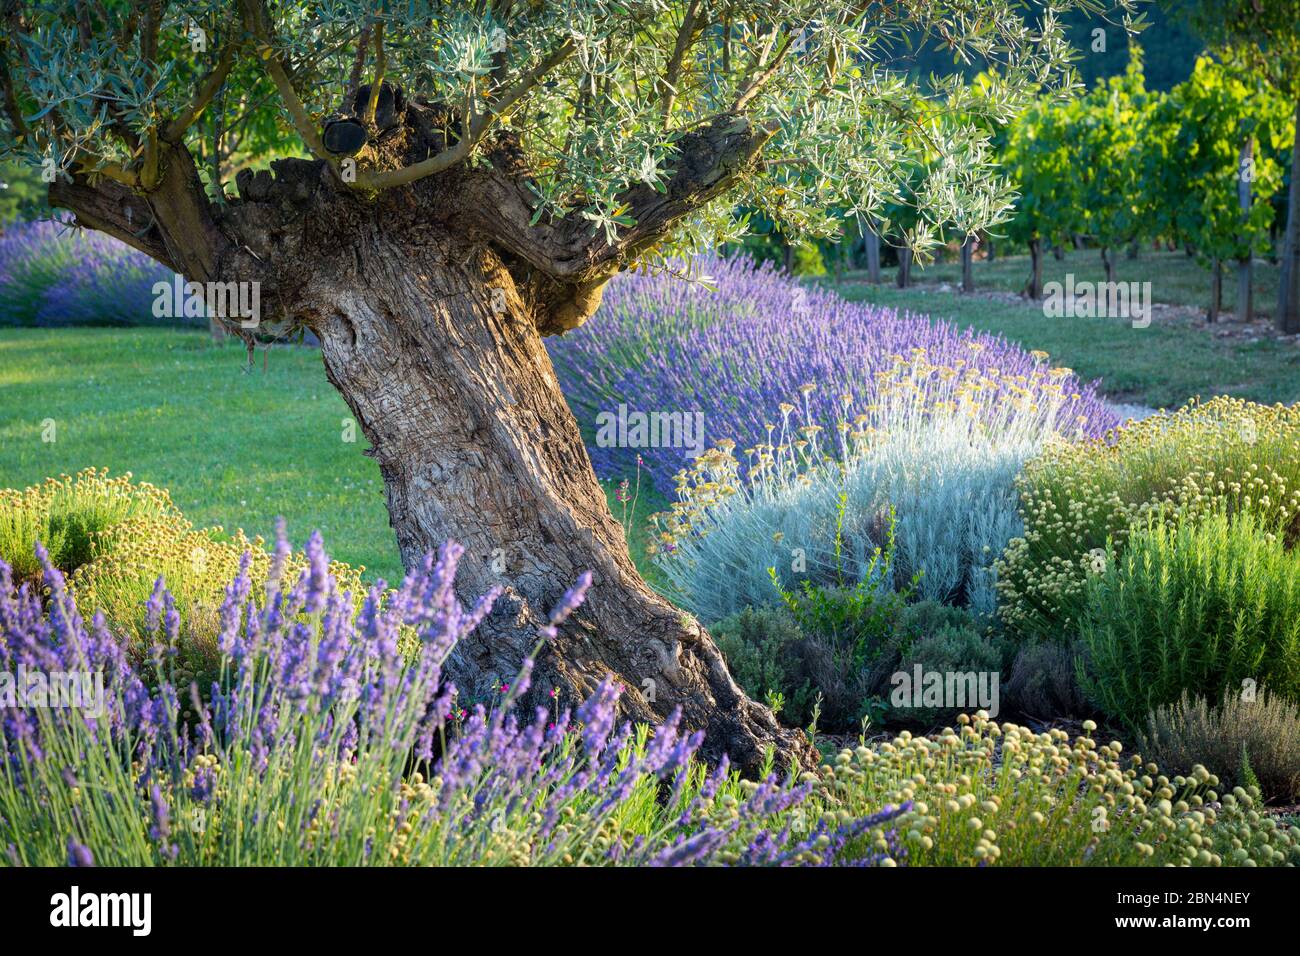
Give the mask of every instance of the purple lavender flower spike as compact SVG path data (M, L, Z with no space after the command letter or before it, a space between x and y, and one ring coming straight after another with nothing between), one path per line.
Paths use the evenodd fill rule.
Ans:
M95 866L93 854L87 847L80 843L73 837L69 837L67 843L67 862L70 867L87 868Z
M567 619L584 601L593 581L593 574L589 570L581 573L574 586L567 590L560 600L550 613L549 621L552 626L557 626Z
M149 855L131 862L193 862L196 842L217 853L234 833L256 859L258 832L275 825L267 858L286 852L303 862L339 862L329 853L351 846L349 863L393 861L393 828L418 823L411 843L427 848L420 833L443 827L436 842L450 862L477 862L497 825L532 828L519 843L536 862L606 862L629 865L840 863L868 829L894 819L884 814L819 832L816 844L792 836L783 816L810 796L811 786L764 781L727 817L712 816L713 797L728 783L727 761L704 779L700 794L687 801L703 734L682 730L679 712L648 732L616 717L621 685L607 678L574 714L515 710L513 696L527 692L534 660L530 656L492 711L476 704L468 715L442 669L455 644L480 620L491 600L480 599L468 615L456 599L453 575L462 550L451 544L410 573L394 593L372 589L355 616L351 599L330 577L318 538L310 545L314 566L292 583L282 582L265 594L252 583L247 555L226 593L214 634L222 668L202 699L193 685L173 686L167 669L135 671L148 659L126 651L99 614L87 626L55 570L48 575L52 596L47 605L29 588L14 590L10 571L0 562L0 663L60 669L73 664L102 671L109 700L107 720L92 719L70 709L39 713L19 707L0 711L0 780L6 809L31 804L20 831L28 834L48 803L70 806L69 792L84 789L79 801L103 799L75 768L122 761L113 812L136 812ZM77 839L59 835L42 847L16 842L10 820L0 816L0 845L9 844L11 860L84 865L117 863L130 849L83 830L80 803L66 814L78 828ZM354 772L383 810L358 822L324 796ZM629 801L670 792L669 805L652 835L619 832ZM229 775L241 773L243 787L274 786L303 772L303 789L239 807L224 802ZM154 645L173 644L180 622L170 593L157 587L148 600L157 622ZM177 823L198 808L230 830L200 841L185 839ZM555 628L582 602L592 579L585 573L563 597L544 627ZM415 802L412 765L437 789ZM412 648L398 647L403 628L414 628L422 639ZM605 851L597 848L596 833L610 834Z

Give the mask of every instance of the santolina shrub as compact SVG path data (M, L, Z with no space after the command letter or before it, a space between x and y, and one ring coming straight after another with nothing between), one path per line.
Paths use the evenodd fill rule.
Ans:
M966 339L961 356L944 365L919 346L876 373L874 398L863 405L847 393L836 398L836 414L829 427L797 423L817 417L812 404L822 388L805 384L794 401L780 404L777 423L767 426L762 441L737 456L734 443L726 439L677 477L678 497L670 513L658 517L660 540L656 559L677 600L706 620L716 620L746 606L774 602L767 569L773 568L786 588L800 581L862 580L889 534L893 539L890 587L913 588L920 597L968 606L984 614L996 608L993 563L1021 529L1014 482L1024 462L1061 434L1076 429L1070 371L1048 367L1041 352L1033 355L1027 373L1007 377L995 367L981 370L982 343Z
M0 559L8 563L19 582L40 580L42 569L35 557L35 546L38 541L44 544L55 567L67 574L91 560L93 540L96 534L121 522L134 519L167 522L184 520L166 491L148 483L133 483L130 473L110 479L106 471L91 468L78 473L75 477L64 475L21 490L0 488Z
M676 714L656 729L616 724L617 687L607 682L574 712L515 714L512 701L529 685L531 660L496 708L465 713L441 671L446 658L490 610L496 595L490 592L467 611L455 600L454 575L462 549L450 543L386 595L381 581L364 596L359 613L333 576L317 535L306 548L308 564L294 581L281 582L290 547L281 539L265 589L255 587L246 556L218 614L219 675L205 699L173 678L168 659L182 625L172 598L160 585L146 607L154 681L146 681L100 614L87 625L43 549L49 600L46 609L28 585L15 590L8 565L0 564L0 671L102 674L103 707L6 706L0 713L0 846L13 864L350 865L477 864L816 864L883 861L892 843L889 833L874 834L906 808L889 808L851 819L818 806L813 783L738 781L724 765L707 772L695 759L702 735L679 732ZM561 599L542 633L554 633L586 594L588 573ZM403 655L398 639L407 628L418 635L418 653Z
M167 491L145 482L133 482L130 473L110 479L106 471L92 468L21 490L0 489L0 559L10 564L17 582L38 584L43 570L34 556L37 542L46 543L50 562L64 574L78 605L89 613L102 612L110 629L126 640L128 651L138 655L146 642L146 604L162 578L182 619L175 646L170 649L174 665L190 677L206 674L215 664L218 615L227 588L247 554L250 574L259 585L267 579L273 561L262 538L248 539L240 529L230 536L220 526L196 530L173 503ZM360 569L332 561L330 571L345 589L361 594ZM301 552L286 557L285 573L296 575L308 562Z
M594 436L597 414L616 411L620 403L646 413L701 413L708 446L729 438L741 449L770 441L769 424L781 422L779 407L808 382L819 388L797 407L793 426L819 425L831 433L842 414L841 395L848 393L861 411L876 400L878 372L890 372L898 358L924 348L931 364L987 377L992 394L983 408L996 410L998 396L1015 397L1017 387L1041 368L1041 359L999 337L966 331L916 315L843 300L834 293L788 279L768 264L756 265L747 258L706 257L681 266L682 272L712 277L708 286L669 274L624 273L609 284L598 317L572 333L548 340L548 347L571 407L587 435ZM601 448L588 441L598 474L616 478L633 473L636 452L642 453L660 491L671 492L675 473L691 464L688 448ZM1067 374L1060 382L1064 399L1058 418L1067 433L1098 437L1117 422L1090 386Z
M251 580L260 587L268 580L275 558L266 550L263 538L248 539L241 529L229 536L218 526L196 531L185 518L165 520L136 519L114 524L93 536L93 559L77 568L68 579L69 590L79 607L90 613L102 613L111 630L125 639L128 652L135 661L146 660L150 639L149 603L162 581L178 613L179 623L168 651L173 679L185 687L193 679L206 689L215 675L221 661L215 635L220 634L220 615L228 585L246 564ZM358 595L364 592L360 570L331 560L328 571L342 589ZM299 552L283 556L282 574L293 577L310 564L305 553ZM403 632L399 645L411 650L411 635Z
M179 320L158 320L153 315L154 286L158 281L172 282L172 273L149 257L102 233L77 229L61 221L43 221L10 225L0 237L0 324L35 326L176 324Z
M1300 533L1300 406L1264 406L1222 396L1204 404L1190 404L1171 415L1163 414L1124 426L1110 440L1053 444L1027 464L1018 484L1025 533L1013 540L996 566L999 613L1007 628L1025 638L1068 639L1076 632L1088 577L1106 568L1121 555L1131 533L1145 526L1148 514L1172 523L1222 508L1231 515L1243 512L1254 515L1263 529L1280 532L1291 545Z
M1258 813L1259 794L1240 787L1220 796L1217 779L1201 765L1171 779L1137 755L1124 760L1120 743L1100 744L1090 736L1097 726L1085 720L1083 734L1072 739L1060 729L1040 733L1009 723L999 725L980 712L929 738L903 732L886 744L842 750L824 774L824 789L848 811L883 801L904 801L909 808L897 821L899 861L914 865L1134 866L1139 865L1300 865L1300 830Z

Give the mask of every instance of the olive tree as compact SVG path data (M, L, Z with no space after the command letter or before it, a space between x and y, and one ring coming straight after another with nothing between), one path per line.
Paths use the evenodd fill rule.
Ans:
M737 238L733 207L758 208L792 234L835 236L842 215L876 218L910 166L909 146L921 136L939 156L908 244L917 251L932 247L947 224L992 221L1008 194L976 116L1003 123L1043 90L1076 87L1058 14L1070 7L1105 14L1100 0L1053 0L1032 15L1016 0L906 0L896 3L807 0L320 0L73 0L6 3L1 72L7 149L50 173L49 202L155 258L214 296L230 283L256 283L261 314L226 316L229 331L243 336L306 328L319 337L325 372L354 414L379 465L401 556L409 567L448 537L467 548L457 583L467 597L498 585L504 590L491 617L457 653L453 669L462 690L483 689L516 673L554 602L585 568L596 582L584 606L537 658L533 685L574 700L609 676L623 683L626 716L652 721L681 706L685 725L706 730L710 747L752 767L771 744L788 756L804 745L738 689L708 633L643 583L612 517L542 342L590 320L613 276ZM231 182L194 157L205 136L255 121L279 131ZM921 43L984 69L990 81L974 90L958 77L910 80L901 58Z

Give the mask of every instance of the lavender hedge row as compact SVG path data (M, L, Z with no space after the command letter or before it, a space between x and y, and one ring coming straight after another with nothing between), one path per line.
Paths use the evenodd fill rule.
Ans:
M154 283L172 280L172 273L165 267L114 238L94 231L74 229L59 221L46 220L8 225L0 237L0 324L24 326L118 326L196 323L200 320L156 319L153 314Z
M598 316L574 332L547 341L568 400L583 427L598 475L621 478L634 470L640 452L658 488L667 495L674 491L673 475L691 464L690 449L679 447L640 448L600 447L596 445L597 416L625 404L629 412L701 413L706 447L730 438L742 449L767 439L767 423L781 423L780 403L795 402L799 424L817 424L832 432L846 392L859 408L871 404L878 373L888 373L898 356L910 357L920 347L935 366L963 365L979 373L997 372L1011 390L1017 376L1029 377L1045 368L1045 358L990 334L958 329L949 323L906 312L847 301L832 292L796 283L766 263L756 265L747 258L708 257L681 268L711 277L713 288L672 275L623 274L609 284ZM1096 383L1084 384L1072 375L1064 381L1069 398L1060 416L1079 434L1095 438L1117 423L1097 394ZM800 388L811 383L818 387L808 398L811 421L804 422ZM996 393L988 407L997 408Z
M579 707L519 713L514 703L530 680L529 661L495 704L466 713L442 668L455 646L490 610L494 594L463 608L453 593L459 548L450 544L423 562L394 593L377 583L358 608L332 575L318 535L306 546L307 564L294 581L280 581L290 550L281 539L268 580L253 580L248 559L227 590L212 637L221 651L221 676L202 698L190 684L176 681L180 614L160 580L147 604L149 623L144 644L125 643L99 612L87 623L44 551L46 600L27 583L15 590L8 567L0 562L0 676L0 702L0 865L826 865L1293 865L1300 860L1300 831L1257 811L1258 791L1218 795L1217 782L1202 766L1172 780L1135 755L1121 766L1119 745L1064 732L1039 733L976 715L928 739L904 733L887 743L846 747L830 762L795 779L745 780L697 761L701 734L681 732L675 715L657 727L618 725L618 687L607 681ZM31 676L99 675L100 691L80 698L34 696ZM581 603L591 579L584 574L539 629L549 639Z

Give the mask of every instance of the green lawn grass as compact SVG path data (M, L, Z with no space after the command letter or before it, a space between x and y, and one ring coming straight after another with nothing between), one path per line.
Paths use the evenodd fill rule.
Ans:
M848 273L837 283L831 276L821 280L848 298L907 309L1006 336L1028 348L1047 351L1055 362L1073 368L1086 380L1101 378L1103 392L1113 399L1159 407L1175 407L1192 398L1226 394L1266 403L1300 401L1300 344L1270 337L1221 339L1187 321L1171 323L1156 321L1148 328L1134 329L1129 320L1108 318L1048 318L1039 304L956 293L960 267L950 263L937 263L912 273L918 284L904 291L893 287L893 270L884 270L882 286L870 285L860 274ZM1201 306L1208 295L1208 274L1185 254L1143 251L1137 260L1118 259L1118 281L1150 281L1153 301L1175 305ZM1029 269L1027 257L1000 257L993 262L975 263L976 290L1017 291L1023 286ZM1044 265L1044 282L1062 281L1069 271L1077 281L1099 281L1105 277L1096 250L1070 251L1061 262L1048 255ZM1255 297L1260 308L1271 308L1277 285L1277 268L1257 260ZM1224 289L1225 303L1230 309L1235 288L1227 276ZM1225 323L1224 329L1242 329L1237 323Z
M197 527L218 525L272 538L277 517L284 517L291 540L300 545L313 529L320 529L331 555L395 583L403 571L386 511L378 465L361 453L367 443L358 428L354 443L343 440L350 411L325 377L318 351L303 347L277 347L246 372L244 349L236 343L213 347L205 333L184 330L86 329L0 329L0 487L21 487L90 466L105 467L169 489L175 502ZM633 526L642 530L647 515L666 506L643 482ZM644 568L644 533L633 540L633 555ZM615 516L623 515L611 482L606 488Z

